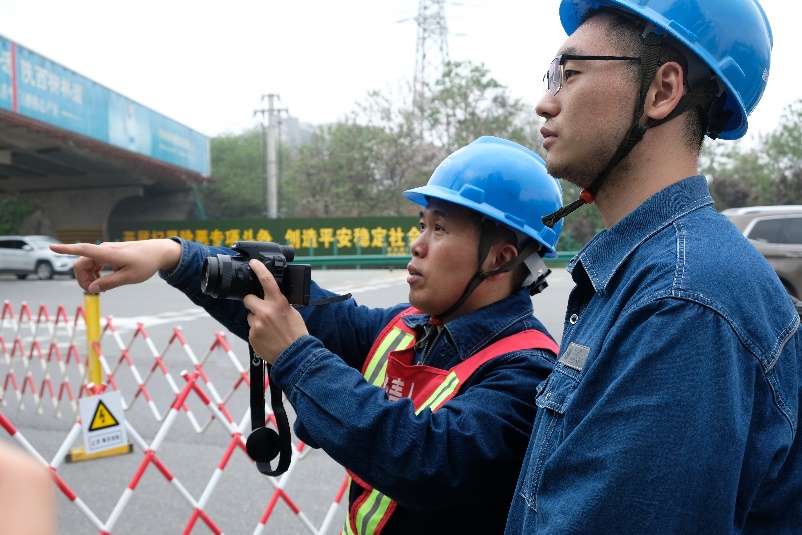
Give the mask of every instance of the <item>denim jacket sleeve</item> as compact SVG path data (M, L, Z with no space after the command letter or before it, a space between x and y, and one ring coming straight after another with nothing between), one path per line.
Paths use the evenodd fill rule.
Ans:
M194 303L202 307L215 319L240 338L247 340L248 327L246 318L248 314L241 301L217 299L203 293L201 287L203 264L205 258L219 254L233 255L237 253L229 248L207 246L199 243L173 238L182 245L182 253L178 264L172 272L160 271L158 275L169 284L183 293Z
M403 398L395 402L389 400L384 390L365 381L359 372L345 365L312 336L306 336L298 340L279 357L273 368L274 378L286 394L309 434L332 458L368 483L408 508L427 510L510 497L519 472L535 413L533 388L548 375L554 358L539 349L501 355L481 368L459 393L434 413L427 409L416 415L411 400Z

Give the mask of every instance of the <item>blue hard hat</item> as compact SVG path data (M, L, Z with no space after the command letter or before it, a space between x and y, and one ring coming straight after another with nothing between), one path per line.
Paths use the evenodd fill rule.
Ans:
M765 89L769 75L773 37L767 17L757 0L562 0L559 10L562 25L569 36L580 26L589 11L607 7L624 10L654 24L656 28L669 34L702 60L728 91L723 110L733 111L733 115L720 133L721 139L738 139L746 133L748 126L747 117L756 107Z
M530 150L514 142L496 137L484 136L451 154L437 167L426 186L404 191L405 197L421 205L426 205L429 198L436 198L470 208L534 239L546 249L546 257L556 257L556 246L562 226L561 221L553 228L546 227L541 220L543 216L554 212L562 206L562 192L558 181L547 173L543 159Z

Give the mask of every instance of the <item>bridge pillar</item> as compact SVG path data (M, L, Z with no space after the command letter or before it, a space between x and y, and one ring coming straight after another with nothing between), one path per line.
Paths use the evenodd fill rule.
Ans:
M44 234L53 236L66 243L106 241L110 240L110 226L117 228L124 226L136 228L146 221L183 220L194 217L195 199L192 189L166 190L144 186L132 185L120 187L20 192L19 197L35 204L40 208L23 225L20 232L24 234Z
M36 204L39 208L23 225L20 232L24 234L46 234L57 238L66 243L78 241L94 242L107 239L107 229L109 216L116 205L124 199L133 196L143 196L144 186L123 186L125 187L78 189L24 191L19 193L19 198Z

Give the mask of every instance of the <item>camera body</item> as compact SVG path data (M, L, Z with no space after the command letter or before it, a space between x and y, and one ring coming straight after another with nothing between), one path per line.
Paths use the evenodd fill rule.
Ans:
M276 280L279 288L290 304L307 305L310 299L311 265L289 263L294 259L295 251L292 246L280 245L272 242L238 241L231 246L238 254L234 256L221 254L207 257L204 261L201 288L203 292L216 298L242 300L248 293L264 298L264 293L260 282L249 266L249 260L256 259L263 263Z

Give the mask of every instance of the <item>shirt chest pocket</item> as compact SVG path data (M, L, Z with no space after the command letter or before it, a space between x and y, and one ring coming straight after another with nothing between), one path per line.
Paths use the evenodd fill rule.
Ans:
M579 373L558 363L551 375L542 383L538 387L536 394L536 403L538 410L523 469L525 475L521 482L520 492L529 507L537 512L537 494L541 481L544 465L562 440L564 431L564 415L572 400L579 382Z

